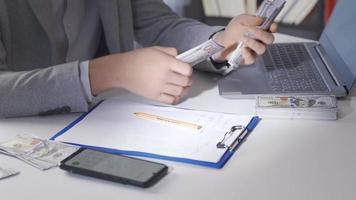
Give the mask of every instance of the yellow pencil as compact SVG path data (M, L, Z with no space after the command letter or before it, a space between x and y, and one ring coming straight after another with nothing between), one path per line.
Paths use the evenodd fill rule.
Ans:
M191 128L198 130L202 128L202 126L193 123L181 121L180 120L172 119L155 115L142 112L135 112L134 115L140 118L141 118L154 121L163 122L164 122L180 126L184 127Z

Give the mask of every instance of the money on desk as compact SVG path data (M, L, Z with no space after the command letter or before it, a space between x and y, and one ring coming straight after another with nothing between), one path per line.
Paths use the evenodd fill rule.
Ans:
M8 167L1 163L0 164L0 180L3 179L8 178L8 177L16 175L20 173L19 171Z
M79 149L79 147L48 140L41 139L33 136L25 135L17 135L16 137L8 141L0 143L0 153L8 155L13 156L35 167L42 170L46 170L56 166L64 159Z
M337 101L335 96L321 95L302 95L298 96L263 96L257 97L256 104L256 114L263 118L278 118L301 119L312 119L337 120Z

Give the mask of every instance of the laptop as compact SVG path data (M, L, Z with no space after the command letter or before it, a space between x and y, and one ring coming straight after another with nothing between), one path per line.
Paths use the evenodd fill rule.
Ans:
M255 64L247 66L241 66L218 82L220 96L230 98L254 98L260 95L304 95L309 94L334 95L338 97L342 97L347 95L353 86L356 76L356 2L352 0L339 0L336 6L328 24L321 35L319 42L311 43L282 43L269 45L266 52L263 56L258 57Z

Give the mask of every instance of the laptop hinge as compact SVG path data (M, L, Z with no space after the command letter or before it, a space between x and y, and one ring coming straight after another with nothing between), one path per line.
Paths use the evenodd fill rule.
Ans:
M313 47L315 48L317 53L321 59L322 63L323 61L324 66L326 66L326 69L330 75L330 76L335 84L335 85L340 86L344 86L342 87L346 88L346 86L341 84L338 80L337 77L332 70L330 62L328 62L328 60L325 56L324 52L320 44Z

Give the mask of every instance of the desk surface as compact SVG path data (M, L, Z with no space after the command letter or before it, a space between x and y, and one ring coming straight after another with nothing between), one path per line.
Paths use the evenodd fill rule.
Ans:
M6 200L43 199L121 199L220 199L228 200L233 199L269 199L278 200L311 199L315 200L340 199L356 199L356 169L356 98L352 95L338 102L339 108L339 121L270 120L263 119L239 150L230 160L223 169L218 170L172 162L163 162L170 166L170 173L154 186L148 189L142 189L75 175L71 175L57 168L46 171L40 171L13 158L0 155L0 163L4 163L20 170L22 174L0 181L0 198ZM242 114L254 114L254 100L232 100L220 98L216 84L217 76L197 72L194 78L195 83L189 98L179 106L215 111L221 111ZM56 116L9 119L0 119L0 142L22 133L34 134L40 137L48 138L79 116L78 114ZM277 41L299 41L300 39L278 34ZM122 93L123 98L133 98L130 94Z

